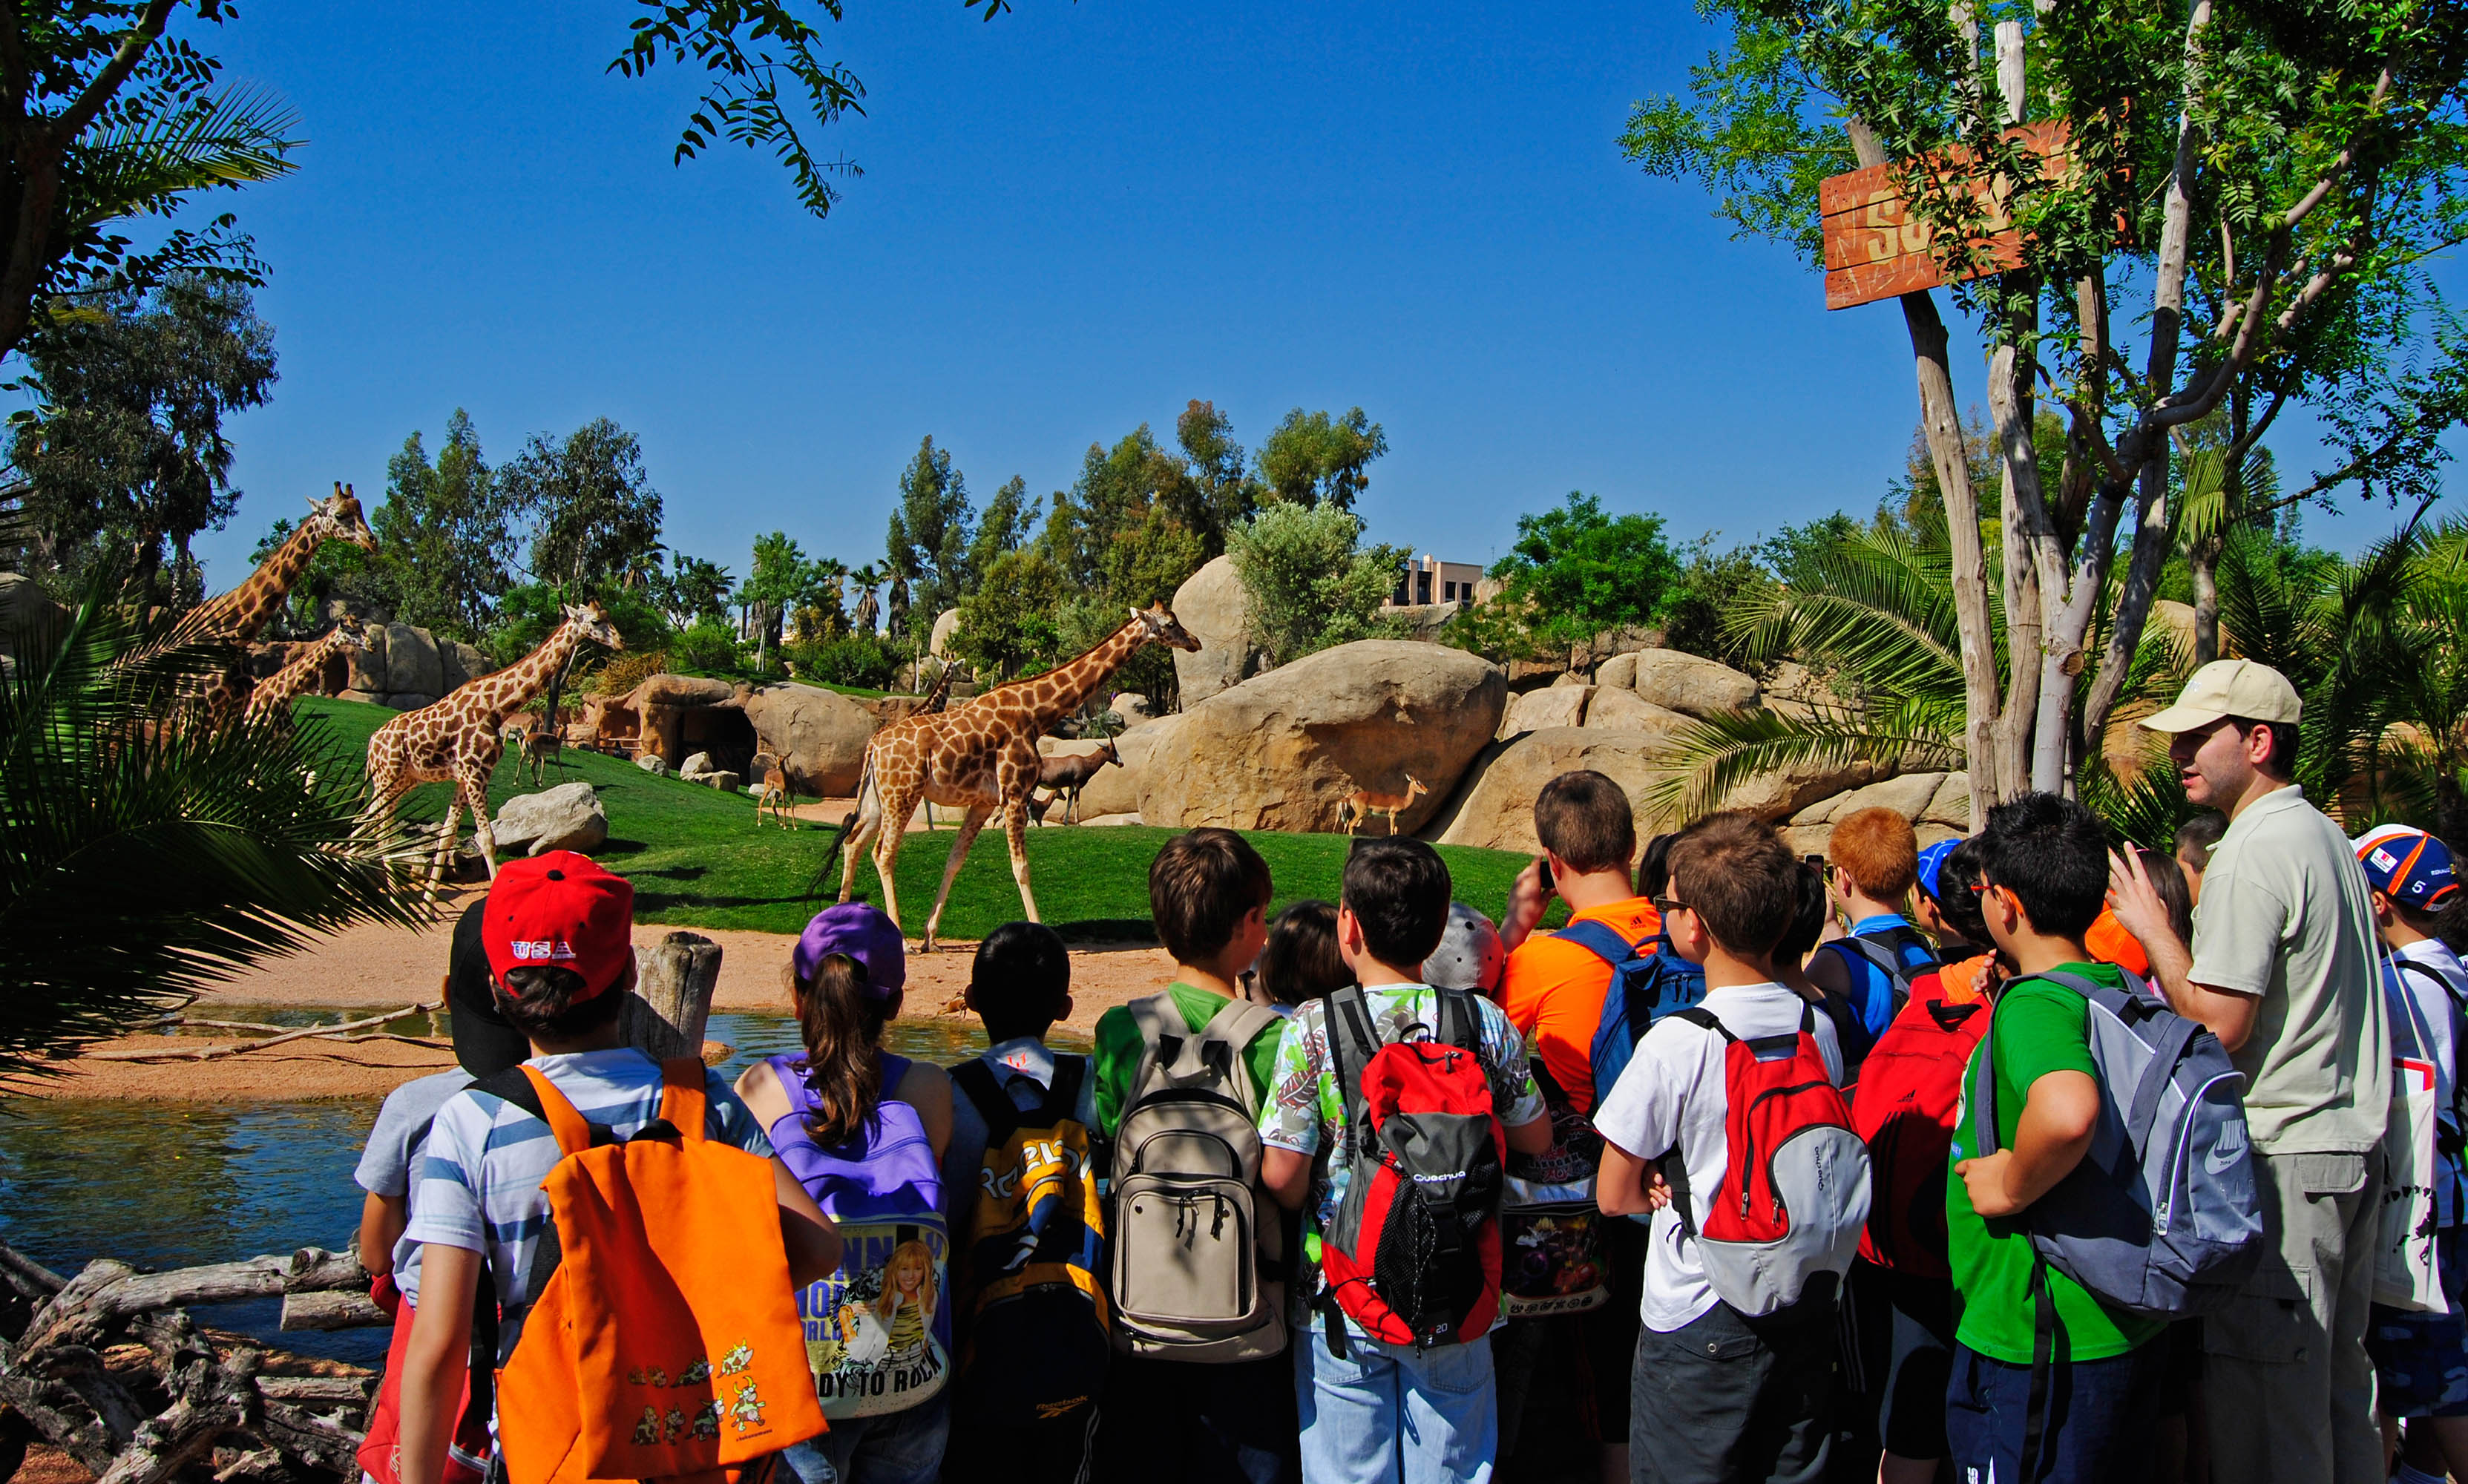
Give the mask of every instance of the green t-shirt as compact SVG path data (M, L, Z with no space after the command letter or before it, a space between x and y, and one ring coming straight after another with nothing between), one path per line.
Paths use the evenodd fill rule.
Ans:
M2029 1289L2034 1257L2025 1213L1993 1221L1975 1214L1965 1183L1949 1166L1948 1197L1950 1258L1958 1313L1957 1341L1979 1354L2002 1362L2028 1366L2033 1358L2036 1318ZM2035 977L2013 982L1997 997L1990 1031L1964 1075L1964 1105L1958 1113L1951 1157L1954 1164L1975 1154L1969 1101L1979 1056L1993 1054L1999 1148L2010 1148L2031 1085L2042 1076L2064 1070L2098 1076L2088 1043L2087 1003L2077 993ZM2051 1267L2045 1281L2057 1314L2057 1357L2087 1361L2127 1354L2161 1334L2167 1321L2112 1310L2075 1281ZM2062 965L2062 970L2123 989L2123 972L2110 964Z
M1127 1006L1106 1011L1096 1023L1092 1062L1095 1107L1102 1134L1110 1139L1117 1130L1144 1047L1141 1034ZM1268 1023L1244 1053L1255 1099L1266 1099L1286 1021L1282 1017ZM1169 987L1169 993L1191 1033L1200 1032L1229 1001L1224 997L1178 981Z

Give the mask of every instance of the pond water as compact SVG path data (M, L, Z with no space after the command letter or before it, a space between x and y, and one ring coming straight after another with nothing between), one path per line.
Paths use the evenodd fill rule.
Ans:
M150 1270L226 1261L309 1245L344 1250L355 1234L363 1197L351 1178L377 1104L363 1100L215 1104L20 1098L0 1102L0 1240L61 1273L73 1273L94 1256L112 1256ZM195 1309L198 1321L255 1336L304 1353L373 1364L383 1357L385 1330L278 1335L279 1299ZM757 1058L798 1048L796 1021L779 1015L714 1014L706 1037L736 1048L721 1071L732 1080ZM981 1030L954 1021L906 1020L890 1026L885 1044L899 1054L949 1065L985 1048ZM350 1011L227 1012L229 1018L288 1025L351 1018ZM394 1028L407 1034L435 1034L422 1016ZM1086 1050L1085 1039L1058 1034L1057 1049Z

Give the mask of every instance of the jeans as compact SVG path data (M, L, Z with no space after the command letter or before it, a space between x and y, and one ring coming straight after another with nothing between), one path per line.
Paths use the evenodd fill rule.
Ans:
M785 1450L782 1457L801 1484L935 1484L943 1465L948 1424L948 1392L919 1405L896 1412L834 1421L828 1433Z
M1283 1353L1261 1359L1221 1365L1117 1355L1108 1368L1094 1446L1094 1478L1134 1480L1153 1474L1170 1458L1177 1484L1293 1484L1296 1476L1293 1359Z
M1945 1413L1949 1454L1956 1479L1997 1480L1999 1484L2137 1484L2150 1476L2160 1387L2158 1369L2170 1351L2164 1340L2155 1340L2124 1355L2084 1361L2051 1360L2037 1465L2026 1476L2022 1463L2033 1367L1996 1360L1956 1345ZM2222 1419L2228 1431L2246 1425L2243 1419ZM2222 1482L2242 1476L2222 1473Z
M1752 1321L1719 1301L1706 1313L1675 1331L1640 1330L1634 1361L1630 1466L1632 1484L1812 1484L1827 1476L1834 1365L1839 1348L1832 1307L1782 1321Z
M1306 1332L1294 1336L1296 1391L1301 1426L1301 1460L1305 1484L1489 1484L1495 1461L1497 1436L1496 1387L1490 1337L1422 1351L1347 1336L1345 1357L1333 1356L1323 1336Z

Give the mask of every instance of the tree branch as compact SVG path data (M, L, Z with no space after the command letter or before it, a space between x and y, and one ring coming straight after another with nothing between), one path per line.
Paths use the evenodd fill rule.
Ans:
M132 73L148 49L160 37L175 0L149 0L131 34L125 38L109 62L98 73L67 109L54 119L44 131L55 148L63 147L85 128Z

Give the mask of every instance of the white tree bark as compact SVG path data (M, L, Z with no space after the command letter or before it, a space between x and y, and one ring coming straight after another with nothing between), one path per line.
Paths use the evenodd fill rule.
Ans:
M709 1011L723 952L720 945L694 932L673 931L640 959L636 985L620 1010L622 1039L661 1061L700 1056Z

